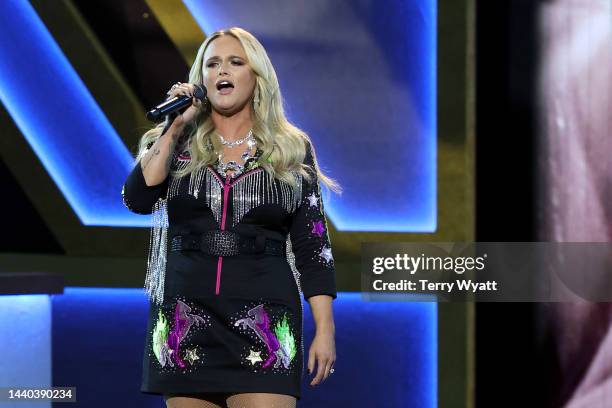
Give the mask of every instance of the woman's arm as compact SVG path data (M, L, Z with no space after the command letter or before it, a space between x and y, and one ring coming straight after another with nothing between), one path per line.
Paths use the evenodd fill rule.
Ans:
M333 298L328 295L315 295L308 299L315 323L316 333L309 351L308 366L308 372L312 373L314 369L314 363L317 362L317 370L316 377L311 381L311 385L316 385L323 381L328 377L336 359L335 342L335 326L333 318L332 303Z
M168 99L181 95L188 95L193 97L192 105L181 114L177 115L168 129L148 149L129 175L122 189L123 202L130 211L140 214L151 214L154 205L167 189L168 183L168 178L175 148L178 140L183 131L186 124L193 120L202 105L200 100L194 97L195 87L191 84L177 84L168 93Z
M169 172L177 137L181 130L178 126L173 125L149 147L139 162L134 167L128 176L122 188L122 196L124 205L131 211L138 214L151 214L155 203L163 196L167 190Z
M337 296L336 290L335 271L325 213L318 178L316 172L311 172L311 181L304 179L302 185L302 201L293 219L290 231L291 244L295 257L295 266L300 275L300 282L304 298L309 302L316 325L316 333L309 351L308 366L309 371L312 375L316 361L317 369L317 374L310 384L315 385L326 379L335 361L335 347L332 302ZM316 165L312 151L311 145L307 143L304 163L309 165L316 171Z
M162 183L167 177L169 173L173 153L179 136L182 132L182 128L178 127L173 123L167 131L159 138L155 142L142 158L140 161L141 169L147 186L153 186Z
M300 275L301 289L306 300L315 295L330 295L334 300L337 296L336 290L335 269L324 206L316 171L312 171L310 181L303 178L302 185L301 202L293 218L290 230L291 245L295 256L295 266ZM304 164L310 165L312 169L317 170L310 144L307 143Z
M142 170L147 186L157 185L161 183L167 178L172 160L172 156L178 139L182 133L185 126L194 119L202 106L202 102L194 96L195 92L195 85L187 83L177 83L168 93L168 99L176 97L180 95L192 97L192 104L182 113L175 116L170 127L155 143L144 156L141 161Z

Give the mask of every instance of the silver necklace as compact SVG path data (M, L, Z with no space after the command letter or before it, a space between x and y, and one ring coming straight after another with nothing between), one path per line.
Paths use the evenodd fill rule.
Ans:
M231 148L242 144L246 141L248 141L249 149L255 144L255 141L253 137L253 133L252 128L245 137L241 139L233 141L229 141L225 140L223 136L220 134L218 134L222 144Z
M236 160L231 160L226 163L225 164L223 160L224 154L222 152L218 154L218 162L216 166L218 173L227 175L227 171L233 171L230 177L234 178L240 175L244 170L244 164L239 164ZM253 139L253 145L249 144L249 147L241 154L241 158L245 164L250 157L255 157L250 155L251 147L256 144Z

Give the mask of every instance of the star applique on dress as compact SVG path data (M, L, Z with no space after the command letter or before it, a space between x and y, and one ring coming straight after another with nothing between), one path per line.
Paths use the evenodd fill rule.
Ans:
M311 232L316 235L320 237L324 234L325 230L324 224L322 220L318 220L313 222L313 227Z
M310 196L307 196L307 198L309 202L309 206L311 207L315 207L318 205L318 201L319 199L313 191Z
M197 350L195 349L189 349L187 350L186 351L186 355L185 359L191 363L191 364L195 363L193 362L200 359L200 358L197 354Z
M327 262L331 262L333 259L333 258L330 247L324 247L321 251L319 255L320 257L324 258Z
M250 361L253 366L256 362L261 362L262 360L260 353L262 353L259 351L255 352L254 350L250 350L250 353L248 357L245 358Z

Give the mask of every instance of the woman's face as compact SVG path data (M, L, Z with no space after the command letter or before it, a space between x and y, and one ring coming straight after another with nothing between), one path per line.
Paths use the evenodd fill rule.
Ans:
M240 111L250 103L256 83L256 76L248 64L246 53L238 40L230 35L223 35L213 40L208 46L204 54L203 71L204 84L207 89L208 98L214 110L224 115L231 115Z

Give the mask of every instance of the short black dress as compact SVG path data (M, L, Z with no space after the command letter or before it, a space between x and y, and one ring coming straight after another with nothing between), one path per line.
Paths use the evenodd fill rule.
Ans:
M139 162L131 172L122 189L123 203L134 213L152 214L151 239L145 286L149 295L150 307L143 365L141 392L152 394L221 392L226 393L255 392L287 394L300 398L300 387L304 370L303 312L301 299L323 294L336 298L336 283L331 246L319 183L314 172L310 182L297 172L292 173L298 182L296 188L271 176L260 164L261 152L258 148L255 156L247 160L243 174L226 177L210 165L181 178L170 176L160 185L146 186ZM175 237L197 236L211 230L235 231L242 236L274 240L283 244L283 254L243 253L226 256L213 255L197 250L174 250ZM171 169L176 170L189 163L190 158L182 137L173 158ZM306 141L305 163L315 167L310 143Z

